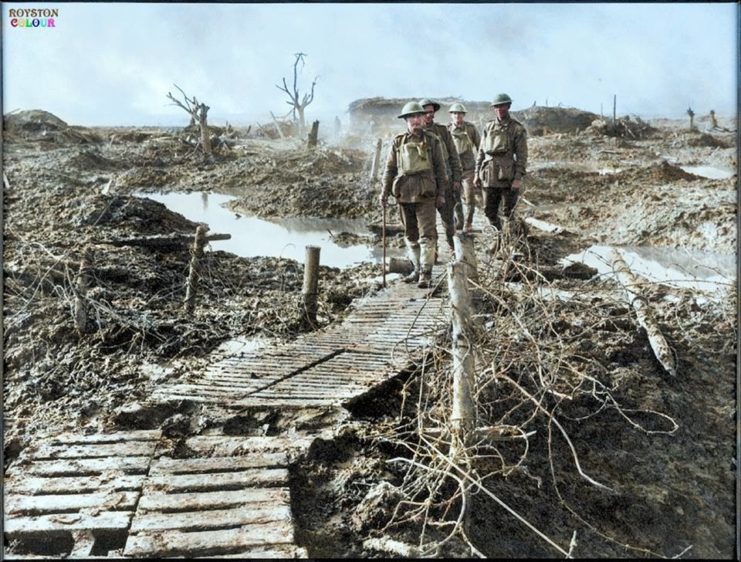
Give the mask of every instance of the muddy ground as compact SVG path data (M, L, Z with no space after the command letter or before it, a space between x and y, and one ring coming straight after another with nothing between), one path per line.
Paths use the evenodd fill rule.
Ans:
M408 544L443 542L447 528L438 524L453 516L435 504L425 518L404 518L399 500L428 501L409 492L409 468L391 458L417 459L415 436L404 429L420 414L409 397L419 395L419 372L406 373L347 410L310 412L298 416L256 411L241 415L185 404L179 409L146 409L151 387L202 366L216 346L239 335L286 339L340 320L354 300L378 290L379 267L371 263L344 269L321 267L318 326L307 325L299 310L303 264L270 256L249 259L218 251L207 251L194 315L182 313L190 251L181 243L142 245L143 237L193 234L196 224L135 192L206 191L236 195L235 211L276 219L292 216L362 218L376 225L380 216L368 178L373 140L352 138L352 149L335 140L309 151L299 139L263 140L237 131L230 149L219 149L213 162L205 162L180 130L73 127L47 120L43 126L6 127L3 166L7 182L3 193L4 243L4 466L39 435L57 431L160 427L185 436L208 428L234 434L331 429L291 470L298 542L315 557L378 557L390 554L363 541L384 536ZM646 138L616 137L589 130L530 137L530 170L519 212L562 226L567 232L553 235L533 229L511 244L517 256L503 279L493 264L482 263L482 275L491 292L480 295L480 366L484 378L503 364L524 389L538 390L531 373L551 370L560 400L543 399L548 411L558 413L585 473L611 490L592 485L577 472L569 446L537 411L530 420L512 394L482 396L481 417L491 423L527 424L535 433L524 463L515 462L519 445L502 445L475 460L488 488L555 543L567 548L575 531L576 557L734 557L736 301L734 280L712 297L658 284L646 285L647 300L678 361L678 376L670 378L658 365L628 305L616 298L615 282L580 268L564 269L558 259L595 243L683 248L729 254L736 253L736 177L714 180L684 172L679 165L737 169L735 132L687 131L680 122L664 121ZM560 553L484 493L474 495L467 543L457 534L434 551L437 556L550 557ZM506 288L501 281L579 292L577 301L543 303ZM85 250L93 257L86 297L87 326L75 325L76 277ZM445 377L450 367L444 354L437 354L428 377ZM521 337L524 325L534 336L538 353ZM443 499L455 491L444 483L433 491ZM558 366L533 361L533 355L558 360ZM477 241L489 245L491 232L483 231Z

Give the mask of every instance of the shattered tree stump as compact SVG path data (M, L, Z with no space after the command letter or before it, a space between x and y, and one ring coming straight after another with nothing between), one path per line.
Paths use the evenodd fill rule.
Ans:
M647 301L640 291L640 284L618 251L613 249L611 257L613 268L619 281L625 289L625 297L635 312L639 324L645 331L652 350L656 358L667 373L676 377L676 365L672 351L651 313Z
M93 254L91 248L86 248L83 253L75 283L74 321L77 332L81 335L89 331L90 325L88 306L86 296L90 278L90 272L92 268Z
M312 123L312 126L308 136L308 148L315 148L318 143L318 135L319 121L317 120Z

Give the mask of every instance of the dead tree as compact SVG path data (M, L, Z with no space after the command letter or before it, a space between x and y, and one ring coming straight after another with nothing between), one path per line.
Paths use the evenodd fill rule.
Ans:
M315 120L312 125L312 127L309 133L307 143L308 148L315 148L318 143L318 135L319 121Z
M688 108L686 112L690 119L690 130L694 130L694 125L693 121L695 113L694 112L691 108Z
M291 111L294 115L294 120L297 113L298 115L299 126L302 133L305 129L305 120L304 116L305 108L314 100L314 90L317 80L317 76L312 83L310 93L304 93L302 97L299 92L297 80L297 68L300 61L304 65L304 58L308 54L299 52L295 54L296 58L293 67L293 91L289 90L285 76L282 80L283 85L276 85L276 87L287 94L290 101L285 102L292 107Z
M207 120L207 114L210 108L204 103L199 103L196 97L189 98L181 88L175 84L174 86L180 91L183 97L183 101L177 100L169 91L167 97L175 103L173 104L182 108L190 115L191 119L190 125L198 124L200 131L200 144L207 160L213 160L211 141Z

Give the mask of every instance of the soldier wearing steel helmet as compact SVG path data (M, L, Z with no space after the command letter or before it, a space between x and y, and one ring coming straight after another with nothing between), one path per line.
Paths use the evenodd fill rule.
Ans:
M461 103L453 103L449 109L451 120L448 127L461 163L462 175L463 200L466 205L464 231L468 232L472 231L472 222L476 205L483 207L482 191L480 187L475 187L473 183L476 160L476 156L480 142L480 136L475 124L465 121L466 107Z
M477 156L475 168L475 185L484 187L484 206L487 219L500 232L503 226L498 214L500 203L504 199L504 212L509 222L514 216L515 208L522 185L522 179L526 175L527 155L527 135L525 127L518 121L511 117L509 111L512 101L508 94L498 94L491 105L494 109L495 118L485 125Z
M463 228L463 218L461 206L461 181L462 171L457 151L451 135L446 126L434 122L434 115L441 107L439 103L429 99L423 99L419 103L425 109L426 115L425 128L439 137L441 141L445 163L445 167L447 179L445 180L446 190L445 194L446 204L438 210L445 229L447 241L451 256L454 256L454 246L453 237L455 233L455 216L459 224L459 228ZM436 247L435 255L437 259L437 247Z
M445 166L441 143L437 136L424 129L425 109L417 102L408 102L398 117L406 120L407 131L396 136L389 151L382 181L382 191L379 198L381 206L386 207L389 195L393 194L398 204L405 232L405 240L409 257L415 270L403 280L409 283L417 282L419 288L428 288L431 283L431 276L437 237L435 209L445 205Z

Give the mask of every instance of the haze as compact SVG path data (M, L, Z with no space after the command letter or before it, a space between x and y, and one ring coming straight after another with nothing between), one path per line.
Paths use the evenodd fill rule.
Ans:
M736 116L738 6L734 3L642 4L197 4L18 3L3 3L3 113L18 109L44 109L75 125L183 125L188 116L165 98L175 83L210 106L210 122L218 124L226 120L238 125L287 113L286 96L275 87L284 75L291 84L294 52L308 53L298 78L302 93L318 75L315 100L307 109L307 119L347 119L347 105L355 99L378 96L395 97L459 96L471 100L488 100L502 90L514 98L513 110L546 103L611 114L613 95L617 95L619 115L634 114L644 117L683 117L689 106L700 116L712 109L724 116ZM60 11L53 29L11 28L8 9L55 8Z

